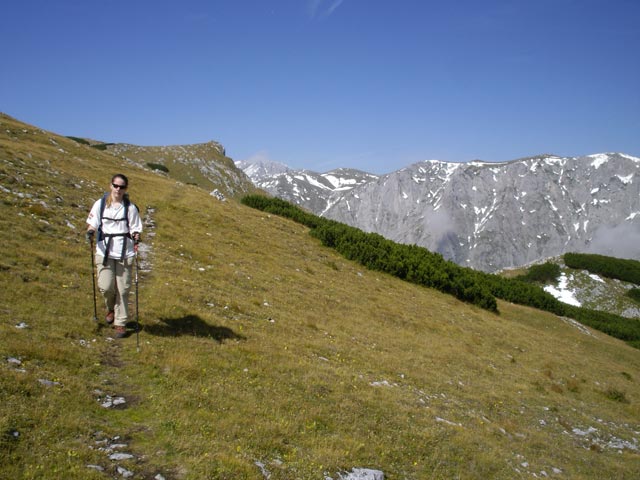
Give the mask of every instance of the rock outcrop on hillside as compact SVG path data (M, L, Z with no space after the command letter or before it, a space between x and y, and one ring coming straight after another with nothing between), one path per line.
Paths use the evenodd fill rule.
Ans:
M255 187L245 173L235 165L233 161L227 157L224 147L218 142L213 141L204 143L187 145L159 146L140 146L120 143L108 145L107 149L110 153L120 156L130 161L143 166L149 166L149 164L161 165L167 169L171 177L209 189L218 188L227 196L240 196L254 191Z

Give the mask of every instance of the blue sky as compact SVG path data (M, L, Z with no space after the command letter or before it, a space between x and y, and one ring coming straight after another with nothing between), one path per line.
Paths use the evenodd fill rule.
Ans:
M4 3L0 23L4 44L0 69L0 111L56 133L144 145L169 145L220 141L234 161L261 158L322 172L341 166L383 174L426 159L504 161L547 152L570 156L615 151L640 156L640 0L393 0L173 0L25 0Z

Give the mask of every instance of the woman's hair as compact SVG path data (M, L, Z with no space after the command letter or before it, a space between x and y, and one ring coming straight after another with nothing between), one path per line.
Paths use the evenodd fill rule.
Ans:
M113 184L114 180L118 178L124 181L125 186L128 186L128 178L123 174L118 173L118 174L113 175L111 179L111 183ZM111 195L107 195L106 202L107 207L111 206L112 200ZM128 193L127 193L123 196L128 199Z
M121 179L125 182L125 186L128 186L128 178L123 174L118 173L118 174L113 175L113 176L111 180L112 184L113 182L116 178L120 178Z

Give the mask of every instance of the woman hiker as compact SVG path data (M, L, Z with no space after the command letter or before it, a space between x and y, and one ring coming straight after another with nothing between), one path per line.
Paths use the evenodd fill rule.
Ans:
M130 202L127 192L128 180L124 174L115 174L111 180L110 191L94 203L87 220L88 228L86 235L88 241L92 242L94 233L98 231L96 246L96 259L98 279L98 287L104 298L107 312L106 317L107 324L114 324L116 338L126 337L126 323L128 319L128 295L132 285L132 272L142 224L137 207Z

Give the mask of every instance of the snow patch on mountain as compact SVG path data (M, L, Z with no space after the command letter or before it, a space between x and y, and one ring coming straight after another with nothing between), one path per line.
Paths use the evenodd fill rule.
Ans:
M609 160L609 156L606 154L596 154L592 155L587 156L593 159L593 161L590 165L597 169L604 164Z
M632 156L622 153L618 153L618 155L623 157L634 162L640 163L640 158Z
M575 290L569 289L568 286L569 281L574 279L567 277L566 273L562 273L558 282L557 287L552 285L545 286L544 290L552 295L561 302L580 307L581 303L576 299L576 294Z
M626 176L616 175L616 176L622 183L627 184L632 183L632 180L634 176L633 172L632 174Z

